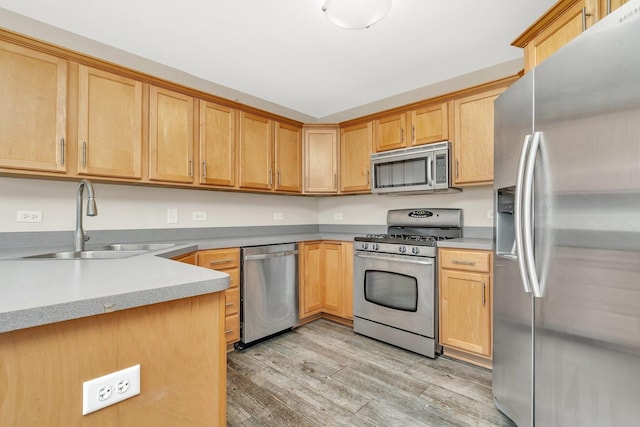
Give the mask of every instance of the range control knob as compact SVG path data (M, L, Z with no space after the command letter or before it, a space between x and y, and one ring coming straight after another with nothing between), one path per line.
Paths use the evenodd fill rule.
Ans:
M378 243L374 243L372 246L372 249L376 251L379 250L379 245Z
M366 250L369 248L369 244L367 243L363 243L362 247L365 251Z
M417 255L418 254L420 253L420 248L418 247L413 247L412 249L412 253Z
M399 248L399 252L403 254L406 253L407 249L405 246L400 246Z

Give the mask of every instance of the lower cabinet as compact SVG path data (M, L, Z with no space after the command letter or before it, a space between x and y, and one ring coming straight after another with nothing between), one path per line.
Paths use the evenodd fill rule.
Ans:
M300 243L299 269L300 273L299 294L299 317L302 322L318 317L325 317L345 323L351 324L352 320L353 282L352 278L353 264L353 246L351 242L328 241L313 241Z
M0 425L22 427L30 426L226 426L226 361L225 344L222 334L224 317L222 292L175 300L34 327L0 334ZM83 416L82 383L137 364L141 367L141 393L132 398Z
M441 248L439 252L439 296L440 300L439 311L439 332L440 342L446 355L457 358L486 367L491 367L492 351L492 255L491 251L454 249Z
M230 275L230 287L224 291L225 303L225 336L228 349L232 349L233 344L239 341L240 337L240 294L239 290L240 276L240 248L225 248L221 249L204 250L197 253L197 265L201 267L208 268L224 272Z

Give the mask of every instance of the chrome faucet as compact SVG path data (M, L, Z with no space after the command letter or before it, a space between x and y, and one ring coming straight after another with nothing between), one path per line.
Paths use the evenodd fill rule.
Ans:
M84 244L90 238L84 233L82 222L82 208L83 190L86 185L88 194L87 207L87 216L97 216L97 208L94 197L94 192L92 183L88 180L84 179L80 181L77 193L76 220L76 226L74 236L74 251L79 252L84 250Z

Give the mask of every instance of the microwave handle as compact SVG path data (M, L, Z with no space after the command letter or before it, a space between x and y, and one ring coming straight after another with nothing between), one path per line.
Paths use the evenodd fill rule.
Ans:
M427 160L427 171L426 175L427 181L427 186L432 187L434 186L433 179L433 173L434 163L433 165L434 160L433 155L429 153Z

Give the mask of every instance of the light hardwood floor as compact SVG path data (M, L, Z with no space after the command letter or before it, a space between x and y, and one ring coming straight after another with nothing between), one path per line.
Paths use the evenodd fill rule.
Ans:
M319 320L241 351L228 354L227 421L229 426L507 426L514 425L493 406L491 391L491 372L486 370L441 357L434 360L355 334L350 328L324 320Z

